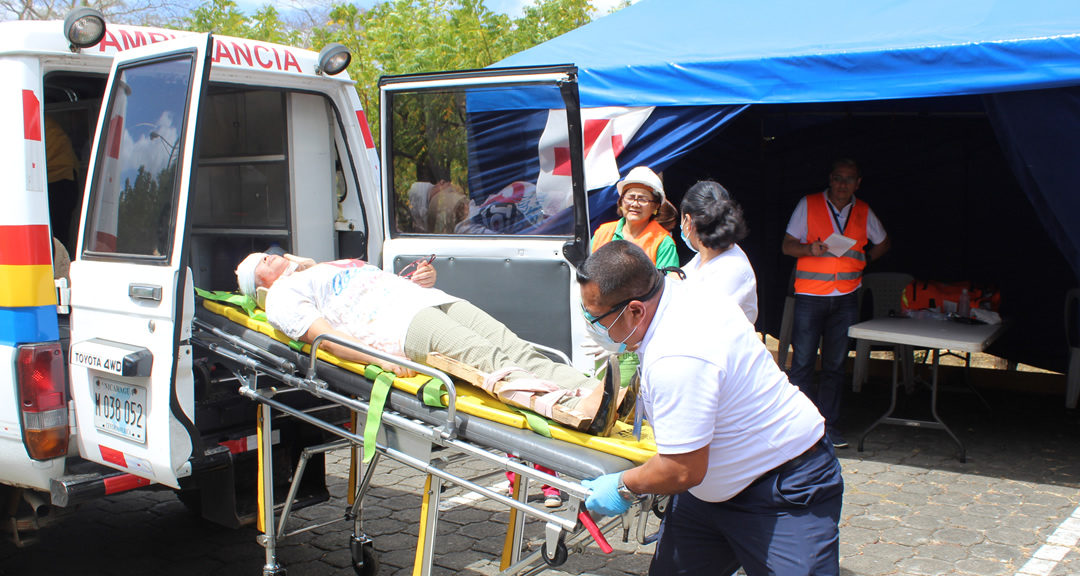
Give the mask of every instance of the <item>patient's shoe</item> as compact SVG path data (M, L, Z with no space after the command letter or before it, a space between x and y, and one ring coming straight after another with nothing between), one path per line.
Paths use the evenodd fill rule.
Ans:
M602 384L594 393L602 395L599 400L599 404L592 421L585 432L597 436L607 436L617 420L618 414L618 403L620 388L620 377L618 360L614 357L609 357L605 371Z
M640 389L640 383L641 375L640 368L636 368L629 380L628 385L621 388L619 397L618 408L618 421L632 422L633 415L636 408L637 397Z

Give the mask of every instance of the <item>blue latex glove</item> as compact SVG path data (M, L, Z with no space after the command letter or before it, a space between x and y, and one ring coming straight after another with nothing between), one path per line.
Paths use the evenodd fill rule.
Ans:
M592 491L586 501L586 507L591 511L607 516L618 516L626 512L632 504L620 495L617 489L621 480L622 472L603 475L593 480L584 480L581 485Z

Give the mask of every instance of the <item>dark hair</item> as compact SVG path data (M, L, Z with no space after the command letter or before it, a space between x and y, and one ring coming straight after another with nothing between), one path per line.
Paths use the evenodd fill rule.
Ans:
M679 217L678 211L672 203L665 199L659 207L656 214L652 217L665 229L670 233L678 225Z
M658 271L655 264L641 248L630 242L623 240L616 240L603 245L590 255L588 259L577 269L577 279L580 284L594 283L599 290L602 305L610 305L648 293L657 280Z
M839 167L843 166L847 166L852 168L856 171L856 176L861 177L861 174L857 163L853 160L849 158L841 158L836 160L832 164L832 171L834 171Z
M714 250L724 250L748 235L749 229L745 221L742 208L731 197L727 190L716 181L699 181L688 190L681 204L682 211L690 216L699 241L705 246Z

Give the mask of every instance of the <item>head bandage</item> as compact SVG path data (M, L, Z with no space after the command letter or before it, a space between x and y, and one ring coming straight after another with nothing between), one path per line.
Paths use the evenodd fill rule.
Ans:
M248 256L240 263L235 272L237 277L238 285L240 292L246 296L254 298L256 289L255 282L255 270L258 265L267 254L262 253L253 253Z

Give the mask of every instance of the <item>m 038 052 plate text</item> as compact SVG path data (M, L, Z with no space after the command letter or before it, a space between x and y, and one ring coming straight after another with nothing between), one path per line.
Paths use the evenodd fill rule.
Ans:
M122 383L101 378L95 378L92 392L95 404L94 425L98 430L140 443L146 443L146 426L149 401L146 387Z

